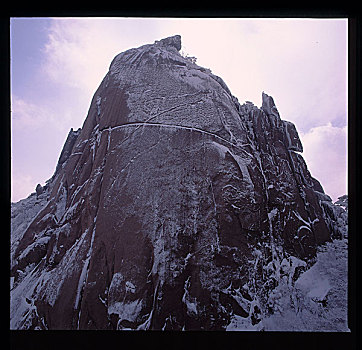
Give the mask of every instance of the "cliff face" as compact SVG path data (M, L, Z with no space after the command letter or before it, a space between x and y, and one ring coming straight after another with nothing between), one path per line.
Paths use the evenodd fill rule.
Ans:
M250 103L240 105L221 79L180 54L181 37L175 36L120 53L115 57L108 72L95 94L82 129L69 134L54 174L36 200L34 195L23 201L37 201L38 210L26 219L17 202L13 209L11 328L70 329L226 329L237 315L247 326L261 329L263 316L274 312L267 303L282 274L293 283L302 271L313 263L318 245L330 240L336 219L326 208L333 205L317 180L312 178L301 155L302 146L294 125L281 119L272 97L264 93L261 109Z

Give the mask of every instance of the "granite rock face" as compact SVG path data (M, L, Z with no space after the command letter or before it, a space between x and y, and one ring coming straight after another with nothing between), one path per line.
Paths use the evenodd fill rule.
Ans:
M107 74L94 95L83 127L77 131L70 130L54 175L43 188L31 215L26 216L20 209L35 201L34 195L13 205L11 288L11 329L203 329L208 330L227 329L235 317L242 318L246 328L261 329L263 317L273 312L268 301L282 274L293 283L301 272L313 264L318 245L330 240L336 219L327 208L333 205L317 180L313 179L301 154L302 146L294 125L281 119L272 97L264 93L262 107L258 108L250 102L240 105L221 78L181 55L181 37L177 35L126 51L114 57Z

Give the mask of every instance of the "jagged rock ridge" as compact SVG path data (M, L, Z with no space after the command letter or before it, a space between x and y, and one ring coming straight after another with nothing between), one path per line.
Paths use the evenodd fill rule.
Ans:
M83 127L77 131L70 131L53 176L38 194L36 202L34 195L24 201L37 204L29 218L15 206L13 210L11 265L12 286L11 311L11 328L28 329L227 329L237 316L247 328L262 329L264 317L274 312L270 305L273 290L277 287L280 275L285 275L292 285L301 272L313 264L318 246L344 233L338 227L333 204L317 180L312 177L300 153L303 149L294 124L281 119L272 97L263 92L261 109L248 102L241 106L221 78L180 54L181 37L177 35L151 44L128 50L116 56L93 98Z

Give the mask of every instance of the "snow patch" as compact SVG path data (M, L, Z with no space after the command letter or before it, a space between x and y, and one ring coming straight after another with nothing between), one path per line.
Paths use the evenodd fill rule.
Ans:
M323 301L326 297L331 288L330 284L327 278L322 276L321 274L314 265L312 268L302 274L299 278L296 283L296 287L304 292L310 298L315 301Z
M128 281L127 280L125 284L126 292L134 293L133 294L136 292L136 288L134 284L132 282Z
M98 95L96 99L97 115L100 116L101 112L101 107L100 109L101 103L101 97L99 96Z
M238 315L233 315L230 321L230 322L226 328L226 331L260 331L263 327L261 322L257 323L259 324L252 325L249 318L244 318Z
M270 221L274 219L274 217L277 215L278 211L278 210L279 209L275 208L273 209L268 213L268 217Z
M142 309L142 300L138 299L130 302L117 302L111 303L108 307L108 313L109 315L113 314L117 314L119 318L120 322L122 320L127 320L132 322L136 321L136 320Z
M220 156L221 156L222 159L225 159L225 156L227 152L230 152L229 148L216 142L212 142L212 143L218 151Z
M189 314L193 314L198 315L197 306L196 298L192 298L189 293L188 289L190 285L190 276L189 276L184 285L184 293L182 298L182 302L186 305L187 311Z
M281 269L289 274L289 279L279 278L277 286L270 295L268 300L270 313L263 318L263 330L268 331L326 331L349 332L347 320L348 311L347 294L348 290L347 277L347 240L336 240L325 245L323 249L319 249L316 262L311 268L302 273L294 283L291 278L298 266L307 267L305 262L293 256L282 260Z

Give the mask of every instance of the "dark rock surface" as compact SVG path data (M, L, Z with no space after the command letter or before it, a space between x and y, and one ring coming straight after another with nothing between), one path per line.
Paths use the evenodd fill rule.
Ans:
M263 315L268 314L268 298L278 283L275 273L283 260L287 265L291 280L313 262L318 245L330 240L336 218L328 211L329 203L318 181L312 178L300 153L303 149L294 124L281 120L272 97L264 93L262 107L258 108L249 102L241 106L221 78L180 55L181 36L175 36L117 54L93 98L87 117L81 130L69 132L54 175L41 194L41 205L24 230L13 237L11 320L11 328L28 329L205 329L209 330L226 329L235 314L253 327L261 327Z

